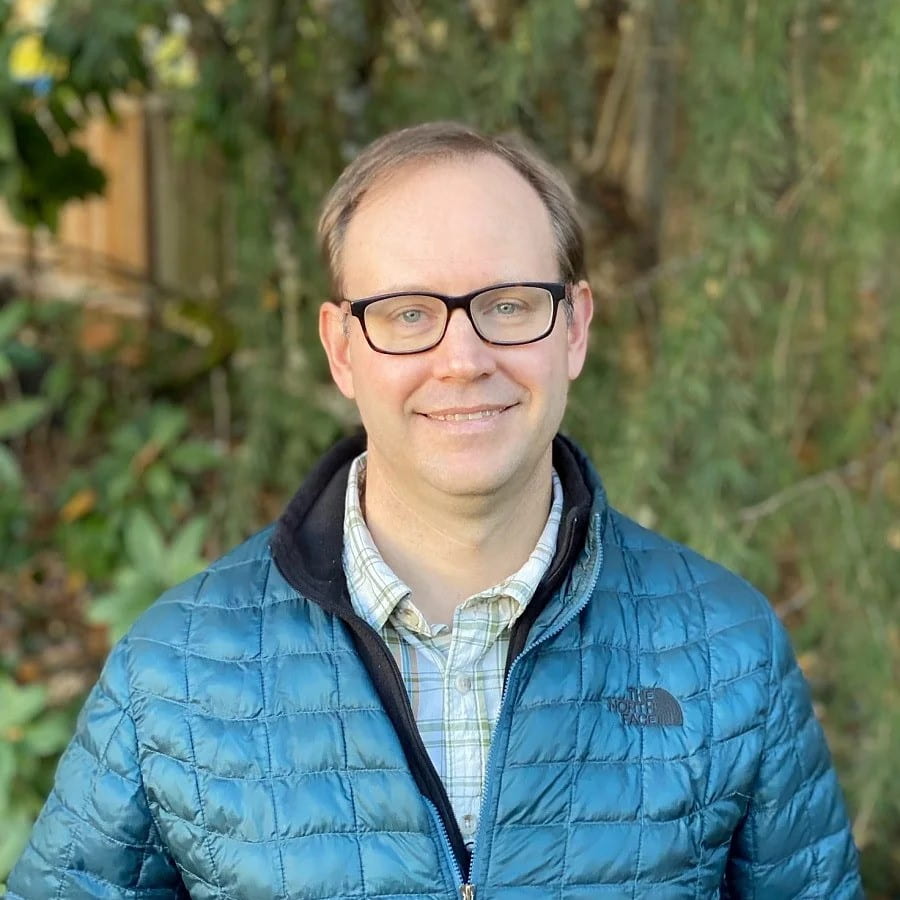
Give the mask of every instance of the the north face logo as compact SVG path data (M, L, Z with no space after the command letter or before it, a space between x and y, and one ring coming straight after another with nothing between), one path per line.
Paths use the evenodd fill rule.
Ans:
M628 687L626 697L608 697L604 698L609 710L620 715L625 725L651 726L683 726L683 713L679 702L666 690L659 688L648 688Z

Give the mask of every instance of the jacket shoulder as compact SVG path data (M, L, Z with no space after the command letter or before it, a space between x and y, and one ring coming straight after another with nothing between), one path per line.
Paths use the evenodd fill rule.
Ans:
M622 582L630 600L639 610L638 619L663 622L662 635L671 628L673 641L681 631L687 639L699 632L707 639L722 632L739 629L768 638L776 616L766 597L744 578L686 546L642 526L619 511L611 509L604 546L606 576Z
M226 624L259 617L262 607L297 594L284 580L273 563L269 542L273 529L271 525L253 535L189 579L164 592L135 622L126 636L126 642L133 644L145 641L158 642L181 648L190 640L196 653L196 635L213 622Z

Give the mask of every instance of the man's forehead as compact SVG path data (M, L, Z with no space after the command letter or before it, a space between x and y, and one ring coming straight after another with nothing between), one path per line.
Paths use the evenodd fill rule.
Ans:
M511 163L495 154L481 152L477 153L432 156L405 160L380 172L356 199L350 221L363 209L377 207L382 205L395 206L419 193L432 190L435 183L441 184L447 176L457 176L453 180L458 183L458 176L480 177L485 176L493 182L498 180L507 185L517 185L523 197L527 196L530 202L543 206L543 201L533 186Z
M458 230L475 233L484 222L486 213L495 212L509 215L506 221L510 230L520 216L530 215L546 226L546 232L552 235L552 223L549 212L537 191L514 167L501 158L488 154L478 154L409 161L383 174L360 196L346 225L345 236L359 223L376 224L379 231L396 225L400 228L418 217L431 227L446 226L449 233Z
M441 160L410 168L375 186L360 204L347 226L343 250L342 271L345 296L354 297L397 291L427 290L460 295L482 286L518 280L552 280L558 276L555 239L551 219L537 191L508 164L496 158L482 156L458 160Z

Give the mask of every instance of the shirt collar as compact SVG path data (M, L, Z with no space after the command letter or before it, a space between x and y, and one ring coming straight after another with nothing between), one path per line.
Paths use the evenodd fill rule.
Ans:
M351 601L356 612L377 631L381 630L398 604L410 595L410 590L383 559L372 538L365 521L360 502L360 491L365 481L366 452L353 460L348 476L345 501L343 562Z
M410 589L393 571L383 559L374 542L365 521L360 502L360 493L365 477L366 454L362 453L354 459L349 471L345 499L343 563L352 605L357 613L376 631L381 631L399 603L410 599ZM563 492L560 480L555 470L551 473L553 498L547 521L532 553L520 569L498 584L467 599L461 606L492 602L507 597L512 600L509 625L513 623L525 609L553 558L563 509Z

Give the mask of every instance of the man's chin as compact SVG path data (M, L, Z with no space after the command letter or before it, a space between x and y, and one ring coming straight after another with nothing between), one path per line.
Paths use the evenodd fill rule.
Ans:
M483 452L475 455L451 454L431 457L425 466L422 475L424 481L431 485L432 489L449 497L466 498L492 498L500 495L512 479L511 467L508 462L492 458L492 454Z

